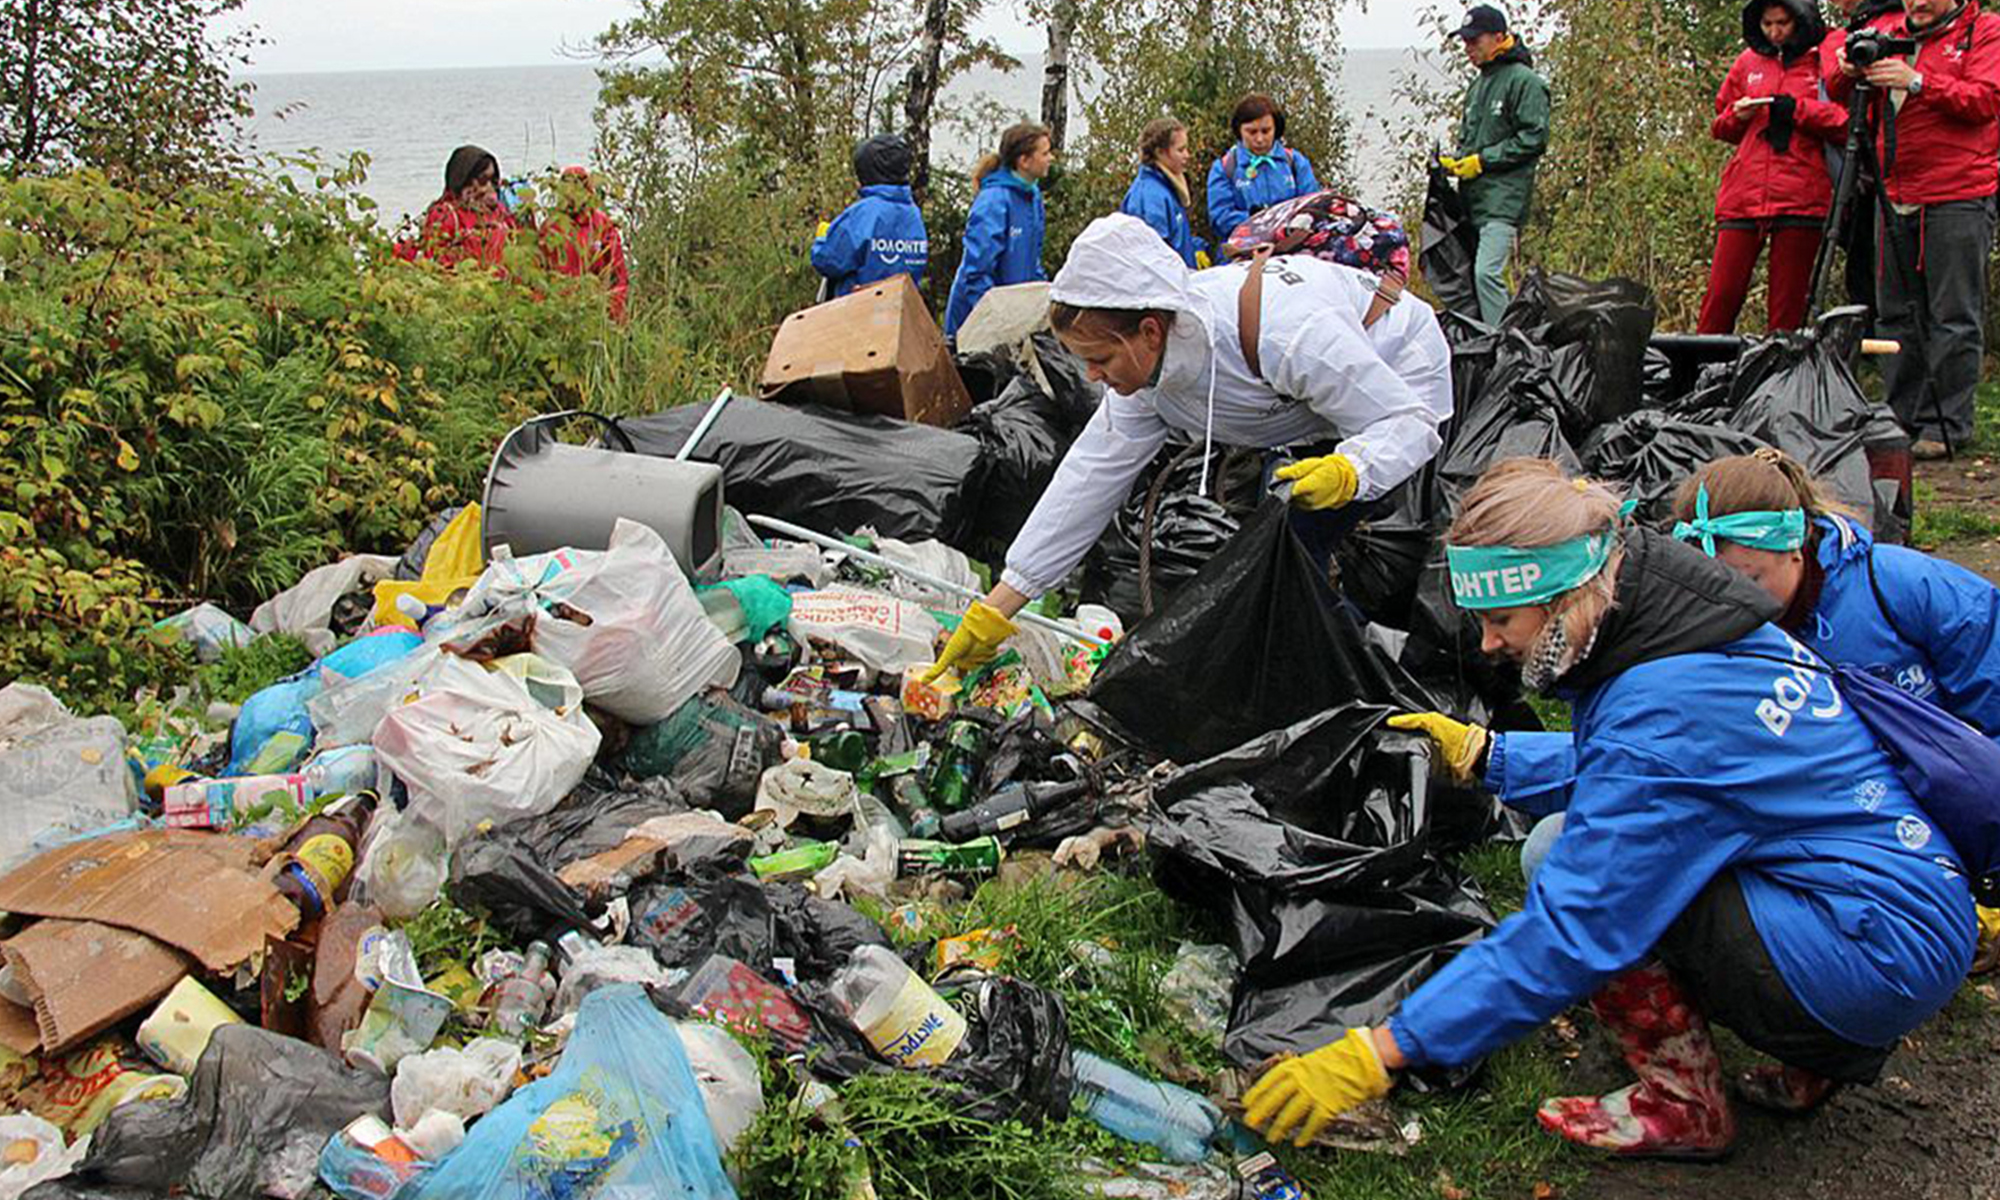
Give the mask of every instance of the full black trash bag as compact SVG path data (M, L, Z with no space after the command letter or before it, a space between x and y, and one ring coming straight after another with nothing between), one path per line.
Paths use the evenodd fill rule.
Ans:
M1129 631L1099 668L1088 696L1094 710L1127 740L1165 758L1189 761L1221 752L1260 734L1346 702L1400 703L1422 708L1421 694L1395 664L1368 642L1358 621L1334 599L1290 524L1290 507L1273 500L1256 513L1237 536L1167 606Z
M985 463L984 481L972 534L975 546L988 558L1003 555L1045 491L1082 425L1072 423L1064 404L1043 392L1030 375L1017 375L996 398L975 407L957 429L978 439Z
M1015 1120L1032 1123L1067 1119L1075 1077L1066 1012L1057 994L1012 977L982 977L959 985L941 984L940 989L968 1018L967 1038L947 1062L924 1072L956 1087L958 1112L969 1119L993 1123Z
M554 869L513 838L497 831L473 836L452 853L448 891L456 904L486 910L495 925L518 943L551 937L563 928L587 928L602 910L559 879Z
M783 730L717 688L692 696L663 721L634 730L618 764L638 780L662 777L694 806L712 809L731 821L747 815L754 806L763 771L780 761Z
M294 1170L302 1162L311 1180L319 1151L331 1135L363 1114L389 1119L389 1078L376 1072L348 1069L335 1053L249 1025L226 1025L215 1032L201 1057L185 1094L173 1100L136 1102L116 1108L95 1133L87 1156L72 1178L76 1184L140 1187L162 1195L170 1189L216 1200L263 1197L270 1175L281 1163Z
M420 579L431 547L444 530L463 510L463 506L452 506L437 514L404 552L393 570L391 578L396 580L411 581Z
M1200 451L1183 443L1168 443L1149 466L1084 563L1082 599L1112 608L1129 628L1160 608L1235 536L1243 519L1256 505L1262 490L1261 454L1221 451L1211 461L1210 492L1202 494ZM1152 529L1151 563L1142 573L1139 547L1144 538L1144 510L1154 482L1162 478Z
M1363 522L1336 546L1334 553L1340 590L1370 620L1392 628L1407 629L1433 535L1428 508L1434 484L1432 468L1428 465L1389 493L1378 514Z
M651 950L662 966L691 968L712 953L721 953L767 973L770 968L777 933L771 903L759 881L751 874L701 869L663 874L634 888L628 897L631 919L628 941Z
M1478 235L1463 201L1447 175L1434 165L1430 174L1422 221L1419 263L1422 276L1447 310L1476 319L1480 316L1474 271Z
M1873 418L1871 406L1831 340L1817 332L1779 334L1749 343L1737 362L1730 397L1732 412L1727 424L1780 449L1804 465L1841 502L1872 525L1874 508L1865 443Z
M1681 483L1703 465L1718 458L1748 454L1765 445L1758 439L1724 426L1699 424L1675 419L1658 411L1641 410L1599 428L1578 450L1584 466L1591 476L1624 484L1628 497L1639 502L1635 515L1640 522L1656 526L1672 520L1672 500Z
M794 976L801 980L825 980L845 964L854 952L867 944L893 949L890 939L877 923L849 905L820 898L794 883L783 882L765 885L772 920L773 940L769 957L790 959Z
M882 416L854 414L812 405L789 405L746 400L727 404L693 456L723 467L727 502L741 511L786 519L823 532L851 531L868 524L884 536L913 541L935 538L957 545L967 537L975 517L984 466L978 439L960 433ZM706 411L703 406L689 406L619 423L638 452L665 457L676 455Z
M631 829L655 817L670 816L691 811L691 806L678 789L665 779L632 781L594 765L580 783L550 811L501 825L488 836L504 837L520 845L533 860L554 871L619 846Z
M1463 355L1454 354L1454 370L1462 357L1492 357L1480 375L1479 393L1458 410L1449 441L1436 460L1435 493L1431 508L1439 523L1448 524L1464 495L1487 469L1505 459L1517 457L1551 458L1574 470L1580 465L1561 424L1566 387L1557 376L1554 356L1520 330L1506 330L1488 346L1475 341L1466 344Z
M1557 375L1563 380L1562 415L1570 437L1580 438L1601 424L1635 410L1643 399L1646 361L1658 307L1650 290L1635 281L1618 278L1595 280L1538 270L1530 271L1502 317L1502 328L1523 330L1553 354Z

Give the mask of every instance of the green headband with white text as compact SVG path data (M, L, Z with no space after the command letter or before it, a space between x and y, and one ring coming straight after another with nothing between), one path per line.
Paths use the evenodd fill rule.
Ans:
M1446 546L1453 595L1460 608L1491 609L1544 603L1589 581L1603 569L1616 542L1611 529L1542 547L1476 546Z

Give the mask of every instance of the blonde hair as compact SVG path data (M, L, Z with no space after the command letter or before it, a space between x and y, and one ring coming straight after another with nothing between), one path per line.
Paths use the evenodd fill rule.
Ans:
M1483 474L1464 498L1458 515L1445 536L1448 545L1532 548L1548 546L1617 528L1622 498L1603 482L1569 477L1559 463L1544 459L1517 458L1501 461ZM1558 623L1579 656L1615 602L1615 581L1624 552L1617 546L1599 574L1582 585L1547 602L1552 625Z
M1141 165L1156 165L1157 156L1171 146L1175 134L1185 132L1187 128L1183 122L1173 117L1159 117L1148 123L1141 132L1139 143L1139 157Z
M1704 465L1681 484L1674 498L1674 516L1681 521L1694 520L1699 493L1705 486L1709 497L1709 514L1712 518L1744 512L1779 511L1802 508L1809 521L1833 514L1854 515L1847 507L1830 498L1803 465L1776 449L1765 447L1749 455L1725 457Z
M1004 167L1010 170L1035 150L1037 142L1052 137L1048 128L1040 124L1025 122L1011 126L1004 130L999 140L997 152L987 154L978 162L973 174L973 183L977 187L994 171Z

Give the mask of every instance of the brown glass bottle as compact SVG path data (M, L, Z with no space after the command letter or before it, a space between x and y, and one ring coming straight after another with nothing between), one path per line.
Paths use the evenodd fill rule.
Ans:
M354 869L362 837L380 798L374 791L363 791L335 800L306 823L288 844L286 857L276 879L276 888L298 908L303 918L311 921L324 913Z

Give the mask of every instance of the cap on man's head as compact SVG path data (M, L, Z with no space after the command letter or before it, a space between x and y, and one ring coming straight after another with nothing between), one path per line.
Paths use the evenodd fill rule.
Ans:
M1453 35L1464 40L1488 33L1503 34L1508 31L1507 21L1503 13L1496 6L1482 4L1472 7L1468 12L1465 24Z

